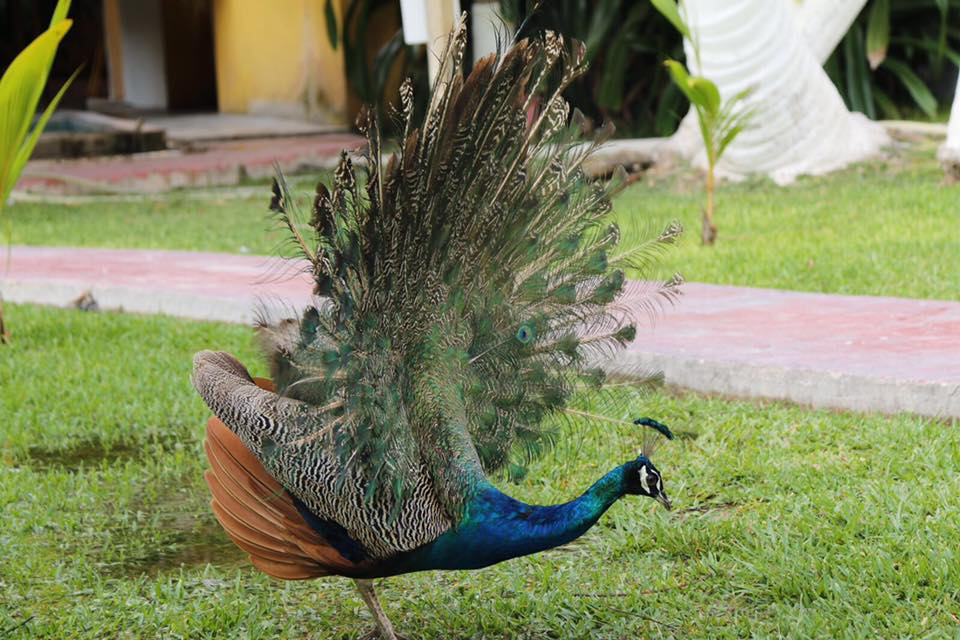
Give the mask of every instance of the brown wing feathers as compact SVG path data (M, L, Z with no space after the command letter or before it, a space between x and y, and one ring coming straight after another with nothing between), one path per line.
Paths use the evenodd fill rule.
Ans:
M357 567L344 558L304 521L287 492L268 473L237 436L220 419L212 418L207 423L207 437L204 444L211 468L204 475L213 496L212 507L217 519L237 546L246 551L257 568L271 576L283 579L305 579L351 571ZM268 381L256 380L259 386L268 389L272 386Z

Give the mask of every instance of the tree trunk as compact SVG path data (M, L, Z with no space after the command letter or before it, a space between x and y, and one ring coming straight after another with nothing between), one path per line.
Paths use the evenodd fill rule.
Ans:
M754 112L746 130L730 145L718 168L718 174L734 177L755 173L767 174L779 183L791 182L797 175L824 173L876 155L889 140L883 128L860 114L851 114L811 49L788 3L793 0L684 0L689 25L699 44L703 69L696 69L692 47L687 43L687 59L692 71L714 81L725 99L749 87L753 92L741 106ZM680 132L669 147L705 167L705 154L694 123L693 131ZM818 21L828 19L811 7L809 14L802 14L812 34ZM833 38L823 35L817 46L822 51Z
M939 153L939 157L949 178L953 180L960 180L960 80L959 78L948 128L948 134L946 142L941 148Z
M714 221L715 205L715 174L713 168L708 166L707 170L706 189L706 205L703 214L701 233L701 240L703 245L708 246L714 245L717 235L717 228Z
M0 345L8 344L10 336L6 329L4 317L4 306L3 301L2 294L0 294Z
M788 4L801 31L808 48L821 65L825 64L865 5L867 0L804 0L797 2L790 0Z

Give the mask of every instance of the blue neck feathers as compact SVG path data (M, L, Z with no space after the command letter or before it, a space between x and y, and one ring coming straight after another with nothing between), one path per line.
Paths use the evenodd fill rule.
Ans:
M447 532L431 543L394 559L386 569L385 575L432 569L477 569L509 559L534 553L565 544L579 537L595 524L605 511L625 493L626 464L606 474L577 499L560 505L548 506L529 505L509 497L488 483L479 487L473 499L468 503L466 515L458 527Z

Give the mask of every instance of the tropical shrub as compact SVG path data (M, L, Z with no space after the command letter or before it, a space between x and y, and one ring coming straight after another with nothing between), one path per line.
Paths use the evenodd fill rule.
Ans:
M382 18L387 15L396 24L400 24L399 4L394 0L350 0L345 5L342 23L338 21L332 0L326 0L325 5L325 17L328 41L335 50L342 46L348 84L361 104L376 105L380 111L381 123L389 134L393 120L388 117L387 105L394 103L397 85L391 83L391 79L410 77L414 83L415 111L419 113L426 107L425 97L428 92L428 77L425 53L421 47L406 45L401 27L388 36L371 27L378 15Z
M585 57L590 65L587 73L568 89L564 97L596 124L611 122L616 126L618 135L625 137L665 136L673 133L688 108L686 97L671 82L670 75L661 63L668 57L683 59L682 39L665 18L647 2L628 0L552 0L548 2L529 0L500 0L501 13L507 23L519 26L519 36L524 37L548 29L583 42L586 50Z
M957 68L960 64L960 0L870 0L824 67L851 110L859 111L871 118L898 119L922 114L926 118L944 117L953 99Z

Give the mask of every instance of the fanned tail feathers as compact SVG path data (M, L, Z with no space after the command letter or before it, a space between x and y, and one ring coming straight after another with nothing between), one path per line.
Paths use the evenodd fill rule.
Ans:
M379 122L369 110L358 121L369 142L363 181L345 153L329 186L318 185L307 235L289 220L297 213L281 178L273 200L311 266L317 294L327 300L304 314L297 343L273 358L279 393L331 408L331 422L315 445L335 448L346 468L361 468L372 492L386 488L399 495L410 488L407 477L419 459L426 464L448 509L456 506L458 495L443 495L451 458L477 456L487 472L522 462L551 442L547 418L560 413L577 387L601 387L606 375L595 366L597 355L613 352L633 340L636 322L676 295L679 279L649 286L649 297L630 295L630 307L617 306L627 286L624 269L644 268L681 233L676 224L627 251L619 247L620 230L609 222L611 196L625 184L620 175L605 186L588 180L580 165L598 143L580 145L581 118L571 116L562 92L584 69L582 45L566 45L556 33L515 43L507 52L481 59L466 79L459 73L466 35L462 25L451 38L423 121L413 119L411 85L402 86L398 129L404 132L399 150L382 166Z

